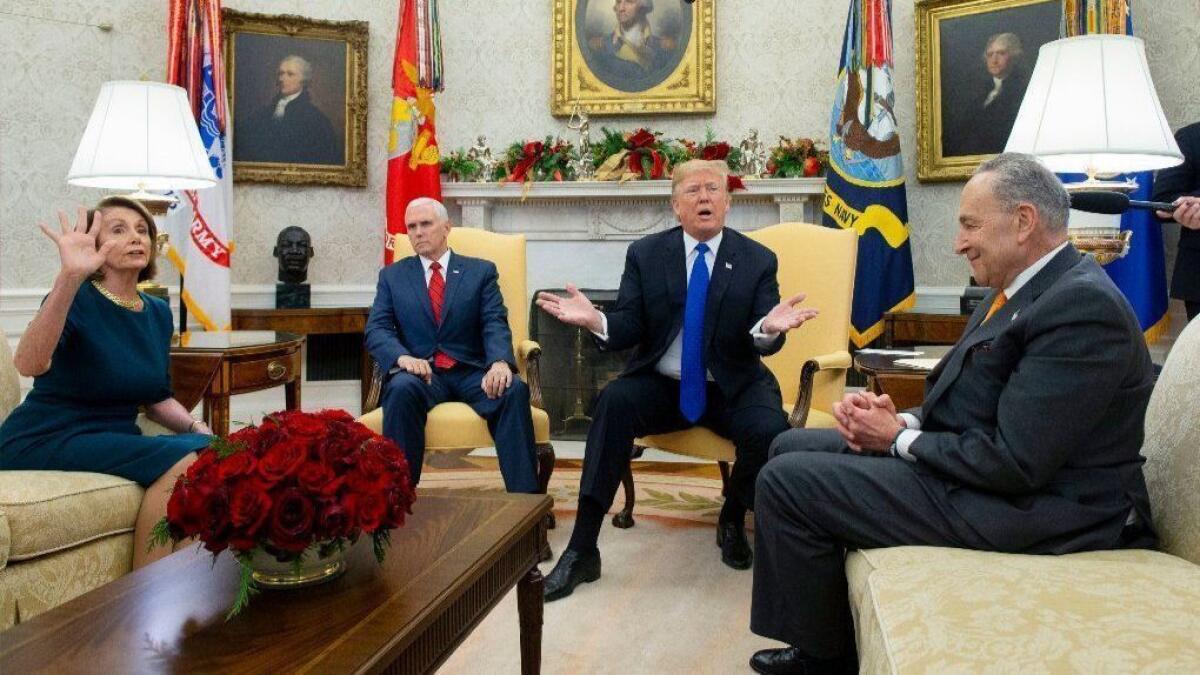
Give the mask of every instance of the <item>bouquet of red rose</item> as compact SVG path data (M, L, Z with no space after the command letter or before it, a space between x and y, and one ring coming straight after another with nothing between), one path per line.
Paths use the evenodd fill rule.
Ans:
M278 561L299 565L306 556L326 558L343 551L363 534L372 536L375 557L382 563L391 529L402 526L415 498L405 455L393 442L372 432L344 411L327 410L315 413L285 411L266 416L260 425L244 428L223 439L217 437L175 483L168 505L167 515L155 526L151 542L160 545L196 537L215 556L228 547L242 566L241 587L230 616L243 609L253 591L251 560L263 552Z

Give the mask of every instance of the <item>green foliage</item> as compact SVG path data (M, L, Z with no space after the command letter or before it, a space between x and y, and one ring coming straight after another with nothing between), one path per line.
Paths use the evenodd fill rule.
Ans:
M452 180L461 181L475 181L482 170L482 164L477 160L468 158L463 150L459 149L443 156L440 162L441 172L450 176Z
M154 548L162 546L170 546L172 539L168 521L165 516L153 525L147 544L147 552Z
M239 587L235 602L225 617L226 621L230 620L244 609L249 603L252 596L258 594L259 590L253 585L252 575L253 571L249 563L251 553L236 555L239 566Z
M224 459L238 452L245 450L246 444L242 442L232 442L225 438L217 436L213 438L208 448L214 450L217 454L218 459Z
M819 164L819 170L815 175L823 175L828 166L828 151L817 146L816 142L808 138L802 138L790 139L780 135L780 143L772 149L768 164L768 171L771 176L781 178L805 177L805 164L811 158L815 158Z
M373 552L378 563L382 564L386 555L387 549L390 545L390 530L380 529L372 534Z

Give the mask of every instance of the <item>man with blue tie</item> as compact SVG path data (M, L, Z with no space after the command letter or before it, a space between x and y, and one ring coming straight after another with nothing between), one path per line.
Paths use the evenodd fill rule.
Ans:
M780 303L776 259L770 250L723 225L730 203L727 181L730 172L725 162L693 160L673 169L671 206L682 226L642 238L629 247L616 304L608 313L600 313L573 285L567 284L567 298L541 292L536 304L561 322L590 329L603 349L637 349L621 375L604 389L595 406L586 446L577 517L569 545L545 581L544 596L548 602L570 595L578 584L594 581L600 577L599 530L631 458L632 441L638 436L681 430L699 423L733 440L737 454L717 532L723 562L736 569L750 568L753 557L744 533L745 510L754 503L754 483L772 439L788 427L777 381L760 359L781 349L785 333L816 315L816 310L796 308L803 294Z
M498 281L498 271L492 262L452 253L447 242L451 225L444 205L431 198L417 198L408 204L405 218L408 238L417 255L404 258L380 270L375 300L365 328L365 347L387 373L383 386L384 435L400 445L408 458L414 486L419 482L425 445L424 430L429 409L445 401L463 401L486 420L495 443L501 471L508 492L536 493L537 488L535 447L528 386L516 374L512 337Z

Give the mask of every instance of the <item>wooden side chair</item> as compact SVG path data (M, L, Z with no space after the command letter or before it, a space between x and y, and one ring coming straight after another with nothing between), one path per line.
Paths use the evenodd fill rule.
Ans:
M500 289L508 312L508 319L520 376L529 385L538 467L539 492L545 493L553 470L555 455L550 439L549 417L544 409L540 379L539 358L541 351L539 344L528 338L528 300L526 278L526 240L524 235L504 235L473 228L453 227L449 237L450 247L455 253L490 260L498 268ZM435 406L429 413L425 429L427 457L434 453L450 453L465 455L475 449L495 446L485 420L463 402L447 402ZM364 415L358 420L377 433L383 433L383 411L379 407L383 374L379 364L375 364L372 380L363 407ZM395 243L395 260L414 254L406 237L397 237Z
M831 407L843 394L847 372L852 363L848 350L850 321L857 250L857 234L853 231L800 223L783 223L747 233L750 238L764 245L777 255L781 299L803 291L808 296L803 305L820 309L818 318L789 333L782 351L763 360L779 382L791 427L830 428L836 426ZM731 464L736 458L732 442L704 427L698 426L682 431L637 438L632 452L634 458L640 457L644 449L650 447L674 453L718 462L723 480L723 494L727 493ZM632 514L635 502L634 480L631 467L623 478L625 505L611 520L618 529L634 526Z

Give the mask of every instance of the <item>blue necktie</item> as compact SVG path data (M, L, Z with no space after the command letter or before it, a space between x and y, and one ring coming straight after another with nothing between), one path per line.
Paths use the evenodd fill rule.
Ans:
M681 378L680 385L680 411L689 422L694 423L703 415L706 405L706 370L703 357L703 344L706 297L710 278L705 256L710 248L704 243L699 243L695 248L697 253L688 284L682 338Z

